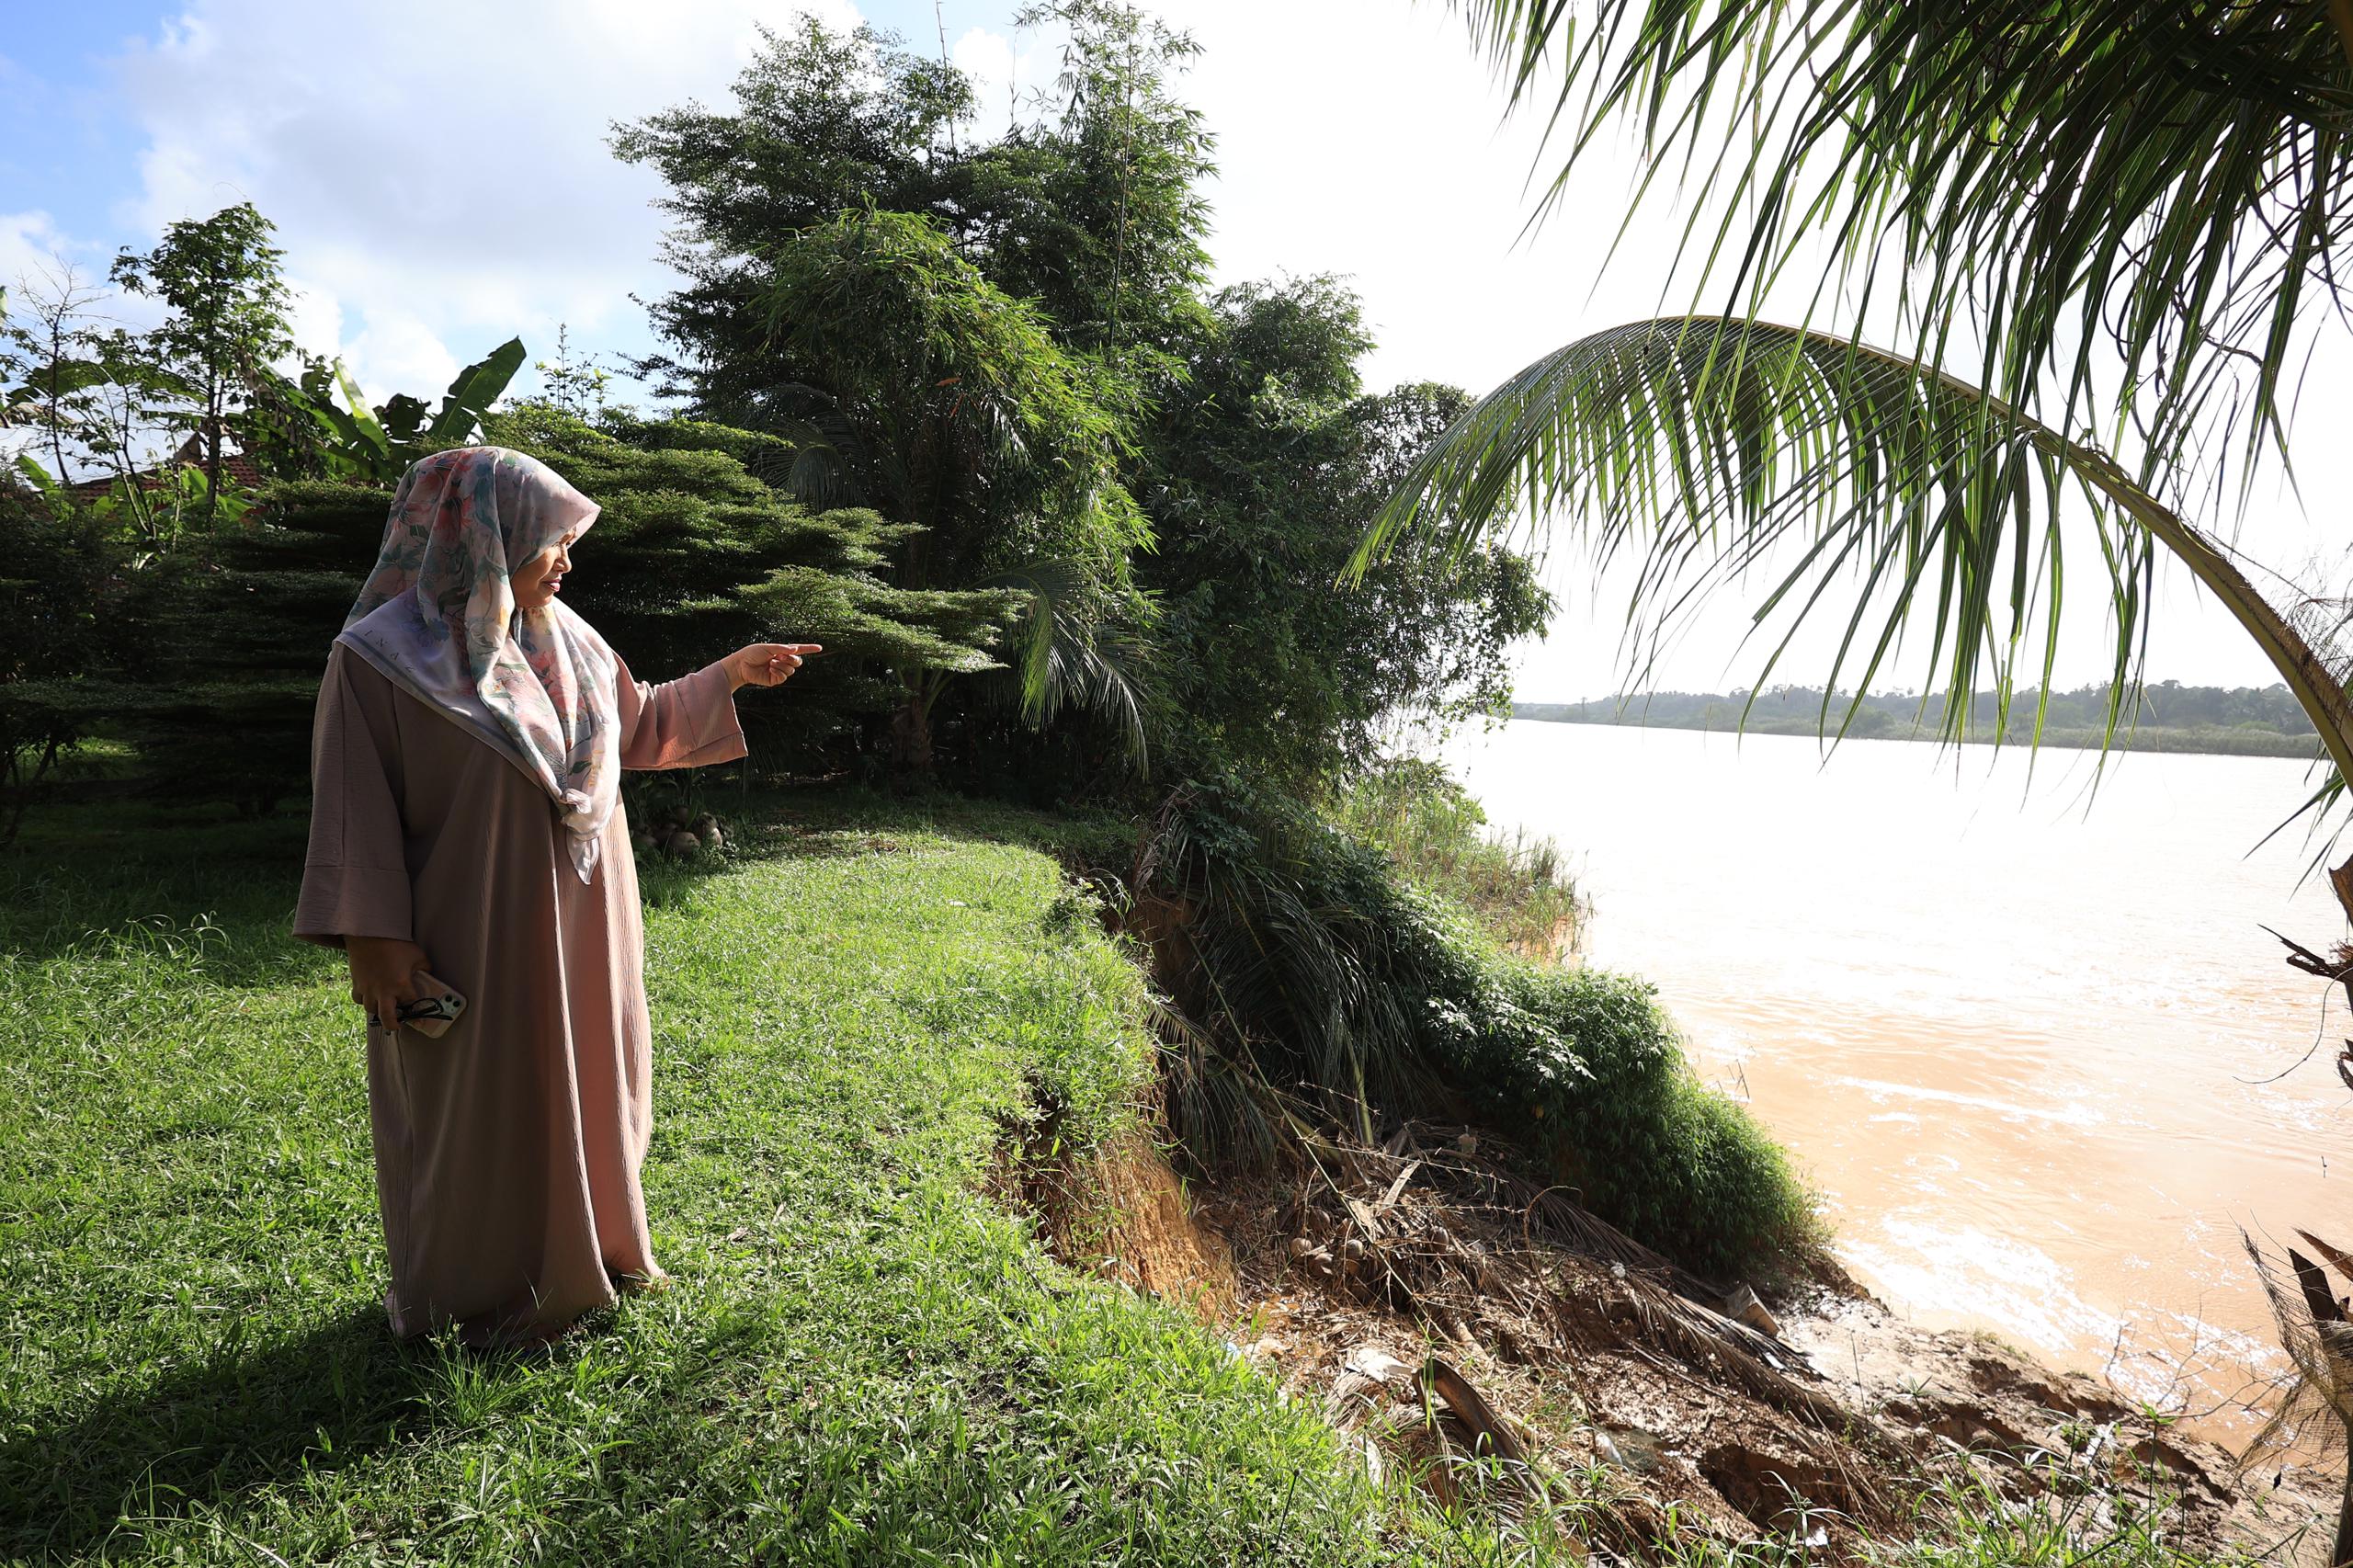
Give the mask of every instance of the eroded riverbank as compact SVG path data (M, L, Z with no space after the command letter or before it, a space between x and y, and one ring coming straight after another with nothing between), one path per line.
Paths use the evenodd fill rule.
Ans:
M1826 761L1810 741L1520 723L1461 745L1452 760L1499 825L1554 835L1578 864L1596 907L1588 958L1655 981L1705 1074L1743 1098L1804 1164L1830 1206L1842 1258L1893 1311L1924 1328L1987 1328L2060 1366L2097 1375L2222 1438L2245 1431L2250 1373L2272 1367L2268 1320L2236 1231L2324 1226L2347 1207L2330 1156L2344 1146L2347 1097L2321 1056L2298 1063L2332 1021L2317 984L2282 966L2266 924L2313 942L2342 924L2325 889L2297 881L2308 850L2293 832L2256 846L2310 791L2299 764L2261 758L2149 756L2113 759L2104 777L2082 756L1945 756L1893 743L1849 743Z

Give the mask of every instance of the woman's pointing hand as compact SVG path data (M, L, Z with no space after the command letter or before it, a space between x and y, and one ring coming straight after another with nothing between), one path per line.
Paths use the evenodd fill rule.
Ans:
M733 689L748 685L770 687L782 683L800 668L804 659L823 652L820 644L749 644L721 661L727 669Z

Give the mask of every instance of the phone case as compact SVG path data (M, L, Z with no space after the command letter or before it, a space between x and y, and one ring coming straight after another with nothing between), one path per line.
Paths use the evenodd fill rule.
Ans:
M415 977L425 994L402 1005L398 1017L401 1023L429 1038L439 1039L462 1013L466 1006L465 998L446 983L423 971Z

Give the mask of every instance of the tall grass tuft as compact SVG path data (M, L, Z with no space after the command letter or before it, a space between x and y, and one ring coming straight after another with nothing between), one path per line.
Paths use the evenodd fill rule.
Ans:
M1556 842L1517 828L1507 838L1494 835L1481 804L1437 762L1404 757L1365 775L1337 798L1331 814L1337 826L1386 852L1407 880L1437 892L1470 912L1505 949L1534 960L1576 952L1589 908L1579 894Z

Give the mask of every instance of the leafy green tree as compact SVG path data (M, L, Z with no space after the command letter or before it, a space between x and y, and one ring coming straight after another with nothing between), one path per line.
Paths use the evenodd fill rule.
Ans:
M1128 582L1128 556L1151 538L1141 513L1118 477L1120 461L1132 452L1133 390L1098 360L1059 346L1040 310L993 287L925 218L871 210L847 214L776 249L773 275L760 301L772 362L802 369L802 427L823 441L848 479L848 491L899 521L922 524L900 550L900 581L909 588L1013 586L1016 573L1032 597L1044 597L1043 563L1051 562L1061 592L1032 618L1050 616L1085 632L1120 608L1139 611ZM930 716L949 672L914 668L895 730L900 761L920 770L931 767Z
M690 105L620 130L615 149L664 173L678 223L667 256L691 280L654 312L680 358L662 365L701 414L785 436L797 449L784 483L822 505L851 500L930 526L904 562L909 583L997 583L1032 593L1022 631L1020 711L1088 730L1067 744L1013 736L1002 682L911 691L902 754L927 753L934 702L989 789L1097 777L1099 740L1176 721L1177 750L1300 778L1362 757L1380 726L1414 714L1453 717L1492 706L1505 687L1502 642L1536 625L1541 600L1517 558L1492 553L1483 583L1404 562L1352 600L1301 588L1327 582L1394 472L1437 422L1445 394L1427 388L1366 399L1353 366L1368 346L1352 305L1331 285L1205 298L1209 132L1168 85L1195 51L1191 40L1118 3L1074 0L1022 17L1063 24L1070 40L1053 92L994 140L960 136L972 95L961 75L866 32L843 37L814 24L767 40L726 112ZM947 343L966 359L1034 365L1019 377L941 364ZM1120 576L1162 595L1166 623ZM1133 494L1156 542L1127 514Z
M526 404L490 417L487 436L544 459L600 505L600 516L566 594L645 679L670 679L745 642L786 636L822 642L829 652L793 684L790 702L745 711L756 765L774 768L853 766L861 726L893 705L899 687L876 669L938 667L974 671L996 667L989 648L1016 606L1011 594L904 593L887 582L888 556L908 529L860 510L814 514L758 481L729 449L764 438L685 421L641 425L621 439L546 404ZM392 492L375 485L308 480L266 490L248 528L216 532L153 571L135 608L142 680L120 696L120 726L152 777L257 815L303 789L318 672L379 547Z
M63 482L95 468L114 479L97 511L151 547L170 544L183 520L208 521L225 510L240 514L249 500L227 479L222 464L230 441L269 479L393 478L425 452L470 438L526 356L517 338L461 370L437 408L404 393L370 407L342 364L298 350L285 335L278 251L263 243L271 226L246 204L199 223L176 224L150 256L124 255L113 270L116 282L163 297L175 313L154 331L138 334L103 322L90 307L102 298L67 269L28 291L14 312L0 307L0 424L36 427L48 466L35 483ZM149 451L158 431L188 436L179 455L156 462ZM278 367L289 358L297 362L291 377Z
M973 108L970 85L951 65L910 55L892 38L863 27L843 35L810 17L788 34L761 28L762 46L734 81L732 112L691 103L615 128L612 149L625 162L651 165L664 176L669 190L659 205L677 222L663 244L662 258L688 281L650 306L654 326L680 357L651 357L641 369L666 378L665 390L688 396L698 415L744 427L766 428L770 402L793 384L770 368L762 349L767 331L755 302L769 278L771 249L792 234L820 227L851 208L938 213L947 206L952 127Z
M1047 119L1009 126L1005 137L963 159L949 197L962 222L954 232L994 282L1016 297L1038 299L1068 344L1120 361L1146 384L1165 376L1206 326L1199 296L1209 278L1208 205L1199 185L1211 171L1212 141L1198 110L1175 99L1168 83L1199 51L1191 37L1115 0L1055 0L1026 6L1016 17L1017 27L1060 25L1067 39Z
M1003 668L992 651L1022 608L1022 595L1003 588L955 589L909 583L895 566L922 528L862 507L814 511L779 493L757 475L791 454L779 438L689 419L618 420L608 433L547 403L494 415L486 434L542 457L601 506L600 516L565 594L635 665L648 672L683 673L727 648L759 639L818 641L827 652L795 678L793 702L745 712L756 765L773 767L858 767L867 730L901 711L908 682Z
M1302 789L1364 770L1391 730L1416 720L1447 722L1500 710L1509 697L1506 646L1542 630L1551 602L1523 558L1483 549L1459 565L1431 547L1393 552L1349 593L1324 591L1347 564L1363 528L1421 451L1465 403L1452 389L1411 384L1377 396L1364 393L1356 363L1370 347L1355 295L1331 278L1228 288L1210 302L1211 331L1191 347L1184 377L1151 426L1143 505L1155 520L1158 548L1139 561L1139 578L1159 595L1178 750L1204 772L1236 764Z
M0 290L0 425L30 430L35 437L16 453L14 468L56 507L72 506L150 551L170 547L188 522L208 516L222 494L242 507L242 496L224 484L218 492L201 470L150 463L148 450L155 432L190 406L188 384L161 360L145 335L108 324L91 308L104 298L68 267L21 291L22 304L11 309L5 290ZM112 481L102 496L86 503L69 497L65 487L93 472Z
M0 426L28 427L38 432L37 447L48 461L47 475L57 482L69 477L72 450L83 450L104 406L97 390L105 380L104 369L90 357L98 328L89 308L105 296L69 265L19 290L20 303L12 311L7 290L0 288Z
M951 67L918 60L870 30L842 36L812 22L792 35L772 35L737 83L734 113L686 107L617 131L616 152L664 172L678 222L666 255L691 282L655 306L655 321L681 358L648 362L704 416L791 437L800 452L783 482L815 505L859 504L926 525L900 562L908 585L1016 588L1029 595L1016 690L977 689L953 722L965 735L997 734L1006 699L1033 724L1059 712L1108 728L1140 759L1145 695L1138 658L1150 610L1125 586L1126 557L1145 537L1120 472L1142 401L1176 366L1163 339L1200 312L1191 290L1206 268L1197 178L1208 145L1189 113L1168 103L1156 74L1190 46L1117 6L1063 6L1074 39L1057 113L993 142L962 143L955 127L973 108L970 84ZM950 688L938 671L911 678L893 744L907 767L930 767L934 708Z
M732 112L688 104L616 128L612 147L622 160L653 165L670 187L662 206L677 220L663 255L689 282L653 305L654 326L680 353L645 362L711 418L769 428L773 400L798 384L766 357L767 324L760 306L780 243L858 208L926 215L984 278L1015 298L1037 301L1050 330L1070 347L1112 358L1138 377L1151 374L1200 323L1197 291L1208 275L1207 205L1197 187L1209 170L1211 141L1195 112L1169 97L1165 79L1196 51L1190 40L1126 6L1099 0L1063 0L1024 11L1021 22L1060 21L1071 38L1048 115L1013 123L996 141L960 139L957 127L976 110L971 82L949 63L916 57L869 28L840 34L810 18L790 34L763 31L763 46L735 82Z
M204 519L218 511L227 444L244 418L272 403L280 380L271 368L295 352L285 316L291 300L279 268L284 253L267 243L276 227L249 202L242 202L202 220L185 220L167 225L162 242L142 256L125 247L111 268L112 280L133 292L160 299L170 310L164 324L143 337L156 365L186 389L189 407L171 413L169 424L194 437L205 483Z

